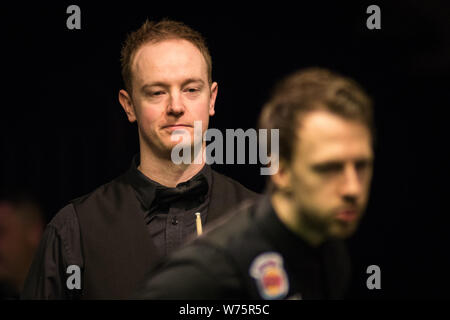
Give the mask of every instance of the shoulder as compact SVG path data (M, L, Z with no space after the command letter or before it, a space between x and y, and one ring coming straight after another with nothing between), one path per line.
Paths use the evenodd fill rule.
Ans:
M120 194L129 189L125 174L124 174L98 187L89 193L74 199L69 202L76 207L82 204L88 202L92 202L100 200L106 199L114 201L118 201L120 198Z
M102 223L106 221L117 221L123 212L139 212L140 208L140 204L135 190L127 179L127 176L124 174L105 184L100 186L93 191L76 199L71 200L70 202L73 206L82 228L88 227L94 223Z
M204 234L195 240L193 243L197 248L198 252L201 253L203 247L209 246L215 248L217 252L221 252L229 261L233 263L239 272L245 276L248 272L248 268L254 258L265 252L277 251L271 238L265 232L261 225L265 215L258 214L262 207L261 199L258 200L248 201L244 202L227 216L217 222L206 229Z
M94 202L99 202L98 199L115 199L114 194L117 194L117 190L122 182L122 177L119 177L99 187L87 194L69 201L69 203L60 210L56 214L49 223L47 227L49 231L52 230L65 246L72 246L78 244L80 241L80 228L79 213L85 211L82 204L86 204L88 205Z
M73 204L68 204L59 211L53 218L49 223L47 227L54 230L58 236L64 239L67 236L71 236L75 233L79 233L79 228L77 216Z
M185 247L177 251L160 263L148 276L143 285L137 292L136 297L140 299L199 299L203 300L216 299L223 299L232 296L237 298L241 291L241 284L239 276L225 252L219 248L207 245L196 245Z
M231 256L235 256L237 252L243 252L242 244L246 242L246 249L243 251L254 249L253 243L256 242L261 244L265 243L264 236L260 231L255 222L255 210L259 203L258 199L244 201L227 215L218 220L207 228L202 236L198 238L193 242L199 247L208 246L215 247L227 253Z
M83 259L81 250L80 233L79 221L74 208L72 204L68 204L57 213L48 224L41 240L42 252L41 254L50 257L55 260L62 259L61 262L67 265L74 264L81 266L83 265Z
M231 230L234 230L235 235L239 234L243 232L248 228L251 223L250 220L252 219L251 215L255 205L256 205L256 199L250 199L242 202L233 210L232 210L226 215L219 219L206 229L204 235L197 240L205 240L218 237L223 237L231 233Z

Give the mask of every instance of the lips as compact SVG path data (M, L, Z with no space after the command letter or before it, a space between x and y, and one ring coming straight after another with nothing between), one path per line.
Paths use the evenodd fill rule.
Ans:
M354 209L344 209L337 212L337 218L342 221L348 222L352 222L356 220L358 216L358 210Z
M185 129L184 130L188 129L186 128L191 128L192 126L185 124L173 124L169 125L166 125L161 128L169 130L172 131Z

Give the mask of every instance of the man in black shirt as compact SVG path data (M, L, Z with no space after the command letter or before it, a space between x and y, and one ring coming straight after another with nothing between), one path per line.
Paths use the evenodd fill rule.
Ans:
M295 73L283 81L277 88L271 100L264 107L260 120L260 127L271 130L279 128L279 170L271 178L267 192L262 201L242 205L233 216L172 255L158 266L137 293L137 297L148 299L339 299L345 296L350 274L348 255L342 239L351 235L356 229L367 203L372 173L373 152L372 148L373 126L371 101L359 86L351 80L326 70L314 68ZM272 153L272 160L278 156Z
M195 213L200 213L201 223L208 223L223 215L229 208L257 195L235 181L214 171L202 161L177 164L173 162L171 152L177 141L189 141L187 146L195 150L203 150L205 142L201 141L201 149L196 148L194 137L194 121L200 121L204 132L208 126L209 116L214 115L214 107L218 86L211 78L211 58L202 36L184 24L167 20L156 23L146 21L136 32L129 35L122 49L122 73L126 90L119 90L119 100L130 122L137 121L140 145L140 153L133 159L130 169L124 174L87 195L72 201L57 214L48 226L32 265L21 297L25 299L79 299L128 298L152 264L184 243L196 233Z

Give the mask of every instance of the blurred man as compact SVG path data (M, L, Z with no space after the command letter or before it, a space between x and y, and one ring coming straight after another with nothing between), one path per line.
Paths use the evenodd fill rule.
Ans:
M42 235L44 227L43 215L38 205L33 201L23 198L11 198L0 200L0 299L17 299L22 289L28 271Z
M73 201L59 212L48 226L37 256L32 266L22 298L63 299L117 299L129 297L150 266L159 259L182 245L196 230L196 213L200 213L202 224L209 223L224 214L228 208L257 195L235 181L216 172L203 162L174 164L171 158L171 151L181 138L190 137L188 147L194 148L194 121L201 121L203 132L208 128L209 116L214 115L218 84L212 81L212 62L206 43L200 34L182 23L166 20L156 23L147 21L139 29L128 36L122 49L122 74L126 90L119 91L119 100L130 122L137 122L139 135L140 153L133 160L128 172L91 193ZM206 146L203 141L200 150Z
M349 263L346 249L342 241L356 230L367 203L372 175L373 153L372 149L373 131L371 102L359 86L351 80L323 69L309 69L292 74L280 84L268 104L264 107L260 120L260 127L268 129L279 129L279 171L271 179L268 191L263 201L243 206L229 220L195 240L193 244L180 250L159 266L140 291L137 297L152 299L343 299L349 280Z

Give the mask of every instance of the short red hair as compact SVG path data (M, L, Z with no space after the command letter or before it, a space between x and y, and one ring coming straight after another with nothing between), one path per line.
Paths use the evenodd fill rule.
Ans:
M198 48L205 60L207 65L208 80L211 85L212 81L212 60L205 40L202 35L188 26L181 22L165 19L158 22L150 21L146 20L142 26L137 30L128 35L123 45L121 52L121 61L122 75L125 87L130 95L132 91L132 68L131 68L134 57L140 47L147 43L157 43L165 40L174 39L183 39L188 41Z

